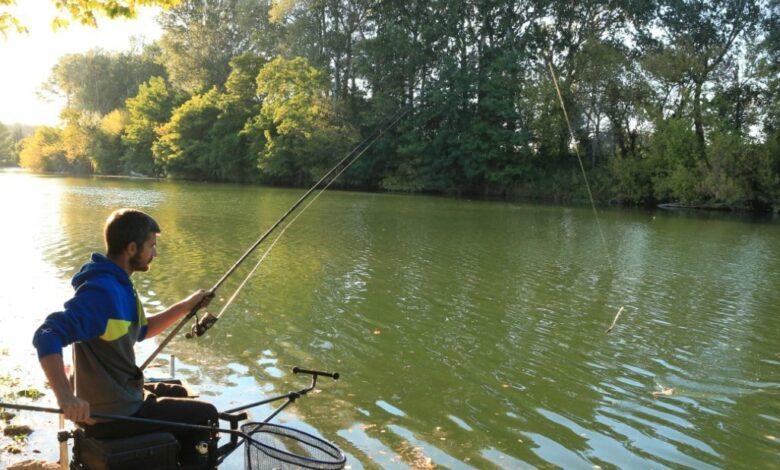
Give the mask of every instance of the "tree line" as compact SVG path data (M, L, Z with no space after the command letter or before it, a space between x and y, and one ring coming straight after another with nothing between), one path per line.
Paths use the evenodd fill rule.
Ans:
M381 1L353 0L254 1L250 0L186 0L164 11L159 19L164 32L159 41L119 53L99 50L61 57L44 90L67 97L60 127L40 127L18 146L20 165L40 170L80 173L123 174L296 186L310 185L352 147L402 109L412 111L380 140L340 181L343 187L568 201L585 199L585 191L574 150L577 145L598 200L634 204L670 202L770 210L780 208L780 0L585 0L577 3L554 0ZM572 141L549 72L555 73L575 137Z
M18 155L21 141L32 134L36 126L32 126L20 124L6 125L0 121L0 168L5 167L18 166Z

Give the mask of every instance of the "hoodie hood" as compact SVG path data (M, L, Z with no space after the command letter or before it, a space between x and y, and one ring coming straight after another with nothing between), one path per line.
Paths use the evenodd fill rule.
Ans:
M93 253L88 263L83 266L79 272L72 278L72 286L76 289L89 280L102 275L108 275L112 276L121 283L132 286L129 276L121 267L100 253Z

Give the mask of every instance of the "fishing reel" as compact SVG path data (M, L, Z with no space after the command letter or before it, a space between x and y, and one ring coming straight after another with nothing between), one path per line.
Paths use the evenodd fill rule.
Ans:
M186 333L185 337L189 339L202 336L203 334L215 324L218 319L219 318L214 316L210 313L205 311L205 314L194 323L191 328L190 332Z

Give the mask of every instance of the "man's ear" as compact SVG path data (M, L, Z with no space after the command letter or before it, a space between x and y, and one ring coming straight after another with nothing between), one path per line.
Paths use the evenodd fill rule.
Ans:
M138 251L138 247L135 241L131 241L126 247L126 251L131 258L136 255Z

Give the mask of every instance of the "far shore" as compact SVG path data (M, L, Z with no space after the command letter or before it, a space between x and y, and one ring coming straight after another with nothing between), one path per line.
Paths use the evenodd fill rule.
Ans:
M613 201L601 200L596 200L595 205L602 208L613 207L618 207L630 209L659 210L681 210L706 213L711 212L717 212L739 214L750 214L758 216L773 216L780 215L780 205L773 207L767 211L759 211L746 207L735 206L724 203L707 203L659 202L643 206L618 204ZM375 193L389 193L436 196L480 200L525 203L573 205L591 205L587 200L571 199L559 199L539 198L507 194L503 195L453 194L397 190L376 190L356 188L334 188L330 190L363 191ZM240 183L225 181L189 180L169 176L165 177L158 177L139 174L117 174L113 175L97 174L77 174L65 172L41 172L19 167L0 167L0 172L50 176L106 179L160 181L179 181L186 182L232 184L266 187L281 187L272 185L265 185L258 183ZM289 187L293 189L304 189L299 187Z

